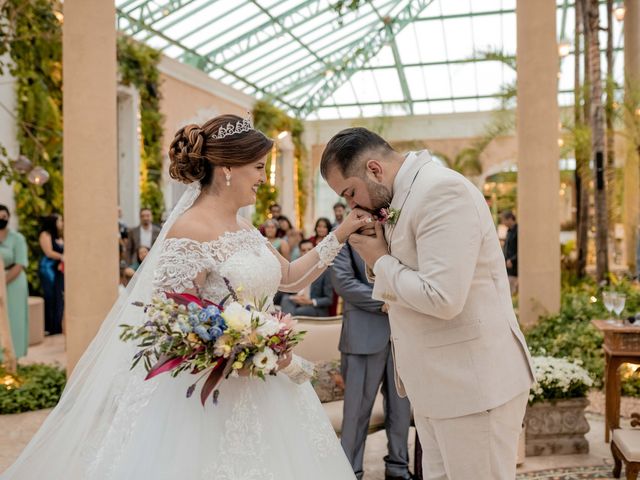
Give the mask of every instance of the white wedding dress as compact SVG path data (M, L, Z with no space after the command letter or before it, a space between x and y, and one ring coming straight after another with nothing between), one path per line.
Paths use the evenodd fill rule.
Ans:
M197 391L192 398L186 398L186 390L196 377L187 373L174 378L166 373L144 382L145 368L128 369L135 346L112 340L119 330L112 325L104 326L76 368L59 404L17 461L0 478L16 480L127 480L338 480L355 478L350 465L315 393L309 382L298 384L282 373L263 381L256 378L229 378L222 383L217 406L209 400L203 408ZM240 288L243 298L273 297L285 278L296 286L311 280L335 254L336 244L321 246L311 270L306 265L285 265L256 229L226 233L216 241L202 243L187 239L166 238L166 231L176 218L172 218L152 251L153 272L147 272L128 293L128 300L104 322L126 323L133 314L142 322L141 309L129 305L134 300L148 301L152 293L163 291L193 291L195 278L206 278L200 286L201 296L217 303L228 294L223 277ZM191 197L182 202L178 214L192 204L199 192L192 188ZM103 383L96 376L104 375ZM311 272L301 272L300 266Z

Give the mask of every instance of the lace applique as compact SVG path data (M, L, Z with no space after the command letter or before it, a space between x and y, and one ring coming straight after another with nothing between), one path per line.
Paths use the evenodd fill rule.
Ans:
M195 288L194 281L198 274L203 271L209 271L213 266L213 257L211 251L211 243L202 243L186 238L167 238L164 243L158 267L154 274L153 287L156 292L161 291L182 292Z
M320 459L331 457L339 454L340 443L337 441L336 434L327 418L324 410L310 384L306 384L297 388L296 399L298 410L301 413L300 418L304 419L300 426L306 433L307 438L311 441L312 445L311 451ZM311 394L307 389L311 389Z
M333 261L340 251L344 244L341 244L333 232L331 232L315 247L320 258L318 265L318 268L322 268L331 266Z
M215 302L221 301L229 293L223 278L228 278L234 287L241 287L242 296L248 301L273 296L277 291L281 276L280 265L268 248L266 239L255 229L244 229L223 234L217 241L201 242L186 238L170 238L165 240L159 266L154 276L154 292L164 291L183 292L194 288L194 280L201 272L207 272L203 284L199 285L201 296Z
M234 403L231 415L224 423L224 434L221 438L218 449L219 455L214 456L215 461L206 468L201 476L202 480L275 480L275 475L264 468L267 463L268 443L263 440L264 429L256 405L259 400L252 394L253 390L248 383L241 390L239 395L233 399Z

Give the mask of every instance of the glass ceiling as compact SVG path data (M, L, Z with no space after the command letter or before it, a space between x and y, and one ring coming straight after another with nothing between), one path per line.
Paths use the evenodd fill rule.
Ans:
M500 104L500 92L504 86L515 82L515 71L504 61L488 58L487 52L500 52L503 57L515 57L516 45L515 0L368 0L356 11L344 10L342 18L334 8L335 0L116 0L118 30L173 57L201 69L220 81L257 98L265 98L292 114L309 119L323 119L479 111L496 109ZM559 59L559 101L562 106L573 103L573 54ZM573 42L574 10L569 0L557 0L558 37ZM615 58L615 79L621 83L623 77L622 32L623 23L614 20ZM605 2L601 3L601 25L606 27ZM604 30L601 34L601 49L607 45ZM603 53L602 69L607 69Z

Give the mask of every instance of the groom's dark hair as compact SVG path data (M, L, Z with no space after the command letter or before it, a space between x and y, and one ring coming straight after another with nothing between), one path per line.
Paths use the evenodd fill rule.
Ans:
M385 155L394 151L387 141L375 133L363 127L355 127L342 130L331 138L322 154L320 168L322 177L326 179L329 169L335 166L345 178L353 175L357 167L360 165L363 153L374 150L380 151Z

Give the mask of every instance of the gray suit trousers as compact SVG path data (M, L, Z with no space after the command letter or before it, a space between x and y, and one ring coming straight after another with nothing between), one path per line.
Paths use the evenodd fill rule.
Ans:
M375 399L380 385L384 399L385 423L389 454L384 458L387 475L402 477L408 474L408 436L410 424L410 404L407 398L401 398L396 390L394 378L394 368L390 345L389 343L380 353L362 355L341 353L341 369L345 384L345 393L341 443L358 479L363 477L363 459L369 423Z

